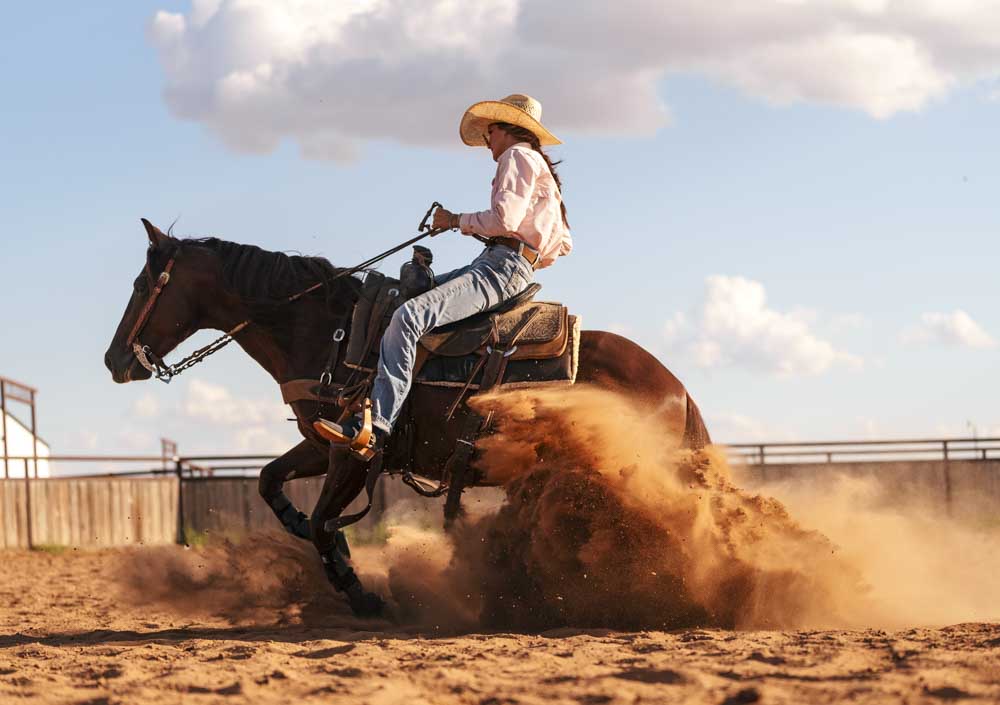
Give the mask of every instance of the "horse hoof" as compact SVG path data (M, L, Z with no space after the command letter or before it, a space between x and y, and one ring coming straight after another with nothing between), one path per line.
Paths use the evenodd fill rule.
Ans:
M354 615L358 617L368 618L379 616L384 608L386 603L378 594L371 592L362 592L359 594L351 596L350 606Z

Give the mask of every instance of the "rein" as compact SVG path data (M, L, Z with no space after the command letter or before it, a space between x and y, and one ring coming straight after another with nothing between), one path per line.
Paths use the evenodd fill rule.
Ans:
M197 350L173 365L169 365L148 346L141 343L139 336L152 314L158 299L171 279L171 272L178 257L175 253L169 260L164 270L159 276L150 296L139 315L126 341L126 346L130 346L138 362L159 380L168 383L176 376L222 349L234 340L234 336L251 324L252 319L246 319L207 345ZM289 304L343 277L352 275L427 237L433 237L451 228L430 228L426 226L426 221L433 210L441 205L435 202L428 211L418 229L425 232L350 268L342 270L328 280L316 283L299 292L288 297L282 304ZM152 279L147 259L146 270L148 278Z

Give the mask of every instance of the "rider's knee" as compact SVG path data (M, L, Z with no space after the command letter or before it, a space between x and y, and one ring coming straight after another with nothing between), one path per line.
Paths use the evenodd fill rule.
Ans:
M412 299L399 306L393 314L389 328L394 328L398 331L414 332L418 332L421 326L421 317L417 308Z

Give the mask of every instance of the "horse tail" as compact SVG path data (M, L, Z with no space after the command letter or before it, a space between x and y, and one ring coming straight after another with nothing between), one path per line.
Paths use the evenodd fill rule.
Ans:
M702 449L707 445L711 444L711 439L699 409L689 393L685 392L686 398L686 415L685 426L682 443L683 447L698 450Z

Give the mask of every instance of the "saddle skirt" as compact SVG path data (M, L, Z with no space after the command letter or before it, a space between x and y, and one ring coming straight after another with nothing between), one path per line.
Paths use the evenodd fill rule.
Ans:
M579 355L579 318L571 315L563 304L532 301L541 285L533 284L524 292L494 308L466 319L435 329L421 338L416 361L415 383L434 386L463 387L470 389L513 388L547 384L574 384L577 372ZM353 313L344 365L368 373L378 365L378 344L395 311L404 301L398 281L377 273L368 273Z

